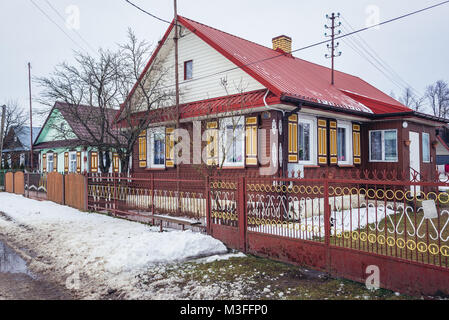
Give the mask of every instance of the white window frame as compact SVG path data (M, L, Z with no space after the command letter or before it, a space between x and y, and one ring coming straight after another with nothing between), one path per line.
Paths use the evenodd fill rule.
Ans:
M298 159L299 159L299 125L300 123L309 124L310 126L310 160L306 161L302 160L298 160L298 165L299 164L302 165L316 165L317 163L317 118L315 117L307 116L300 113L298 115Z
M369 133L369 162L376 162L393 163L397 163L399 154L398 153L398 130L396 129L384 129L382 130L370 130ZM394 131L396 134L396 159L394 160L385 160L385 132L388 131ZM382 156L382 160L372 160L371 149L371 133L373 132L381 132L381 138Z
M73 152L69 152L68 167L68 172L71 173L76 173L77 171L77 152L75 151L71 151ZM72 158L71 158L73 154L74 158L74 170L71 170Z
M347 160L343 161L338 160L338 165L353 165L353 142L352 123L350 123L350 122L337 120L337 158L338 156L338 128L344 128L346 131L346 152Z
M430 163L431 161L431 156L430 139L430 134L428 133L424 133L423 131L422 136L422 155L423 163ZM427 136L427 145L428 155L428 159L425 159L424 148L425 144L424 143L424 136Z
M223 162L222 165L224 167L245 167L245 160L246 154L245 152L246 148L245 125L245 116L238 116L236 117L231 117L220 119L219 134L219 163ZM242 151L241 149L242 158L240 162L228 162L226 158L228 158L224 154L224 149L228 144L227 137L228 137L227 133L226 126L230 124L233 125L235 120L238 120L237 126L241 126L242 134L236 138L241 139Z
M46 168L47 172L53 172L54 170L54 153L47 153L46 158L47 163L47 167ZM51 164L51 171L50 168L50 162ZM50 159L50 155L51 157L51 162Z
M165 127L154 127L156 128L151 128L147 130L147 168L154 169L165 169L166 167L166 161L165 157L166 147L166 136ZM164 143L164 164L155 164L154 161L154 137L156 133L161 134L163 135Z

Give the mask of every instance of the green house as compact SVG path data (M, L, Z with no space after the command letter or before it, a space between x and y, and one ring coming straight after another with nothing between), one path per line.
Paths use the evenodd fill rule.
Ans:
M89 145L86 141L89 141L92 132L96 132L94 117L98 112L99 108L92 106L81 105L76 107L65 103L57 102L51 110L34 143L34 149L39 152L39 165L38 167L40 172L78 173L100 173L98 149ZM121 167L119 155L114 152L110 152L111 165L108 173L121 173ZM117 110L110 109L110 120L114 119ZM79 119L89 119L83 122ZM75 112L73 108L77 108Z

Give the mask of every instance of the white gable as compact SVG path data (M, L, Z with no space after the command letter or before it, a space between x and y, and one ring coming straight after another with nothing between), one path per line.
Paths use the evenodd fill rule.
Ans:
M181 98L181 104L201 100L257 90L266 88L244 71L235 67L237 66L212 47L186 28L182 28L181 36L179 40L179 75ZM173 36L174 32L172 32L159 52L159 56L165 68L170 68L170 75L173 75L169 82L174 85L175 81L174 71L175 59L175 54ZM193 60L193 79L190 81L184 81L184 62ZM220 83L223 78L227 78L227 92ZM222 73L216 74L234 68L236 69Z

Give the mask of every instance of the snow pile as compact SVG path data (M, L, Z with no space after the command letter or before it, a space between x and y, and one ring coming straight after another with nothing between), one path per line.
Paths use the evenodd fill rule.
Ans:
M47 263L50 269L58 268L61 274L69 268L71 273L76 272L80 274L82 287L84 277L88 278L87 282L100 280L107 287L119 286L120 288L128 286L130 290L135 283L135 276L150 266L155 264L179 262L190 258L208 256L226 253L227 249L221 242L209 236L189 231L172 231L159 233L158 229L134 222L114 218L97 214L84 213L77 210L50 202L41 202L6 193L0 193L0 211L6 214L0 217L0 231L15 242L19 246L31 249L38 256L48 257L51 261Z

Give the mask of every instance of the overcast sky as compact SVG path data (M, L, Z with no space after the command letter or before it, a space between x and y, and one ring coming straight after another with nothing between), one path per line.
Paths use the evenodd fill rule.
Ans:
M24 108L28 108L28 78L27 63L31 62L33 76L48 76L58 63L72 60L73 50L91 51L100 47L113 49L117 42L125 42L127 29L131 27L139 38L155 44L163 35L168 25L142 13L122 0L33 0L59 27L59 28L29 0L2 0L0 6L0 39L1 43L0 58L0 105L9 100L17 100ZM300 48L324 40L325 15L332 12L341 12L341 22L347 29L341 28L343 33L349 28L348 23L357 30L378 19L382 21L437 3L442 0L317 0L313 1L307 0L178 0L179 14L192 19L266 46L271 46L271 38L284 34L293 37L293 49ZM397 97L407 84L423 95L426 86L440 79L449 81L449 43L447 34L449 30L449 4L359 34L363 39L358 38L359 44L350 43L344 39L340 40L341 57L336 60L336 69L361 77L388 94L394 91ZM173 18L173 0L132 0L138 5L168 21ZM316 63L328 66L330 62L324 56L327 51L325 44L311 49L297 52L296 56ZM392 69L387 77L370 63L376 64L375 58ZM360 45L375 52L360 54L355 51ZM33 98L38 97L39 89L33 84ZM76 18L79 11L79 28Z

